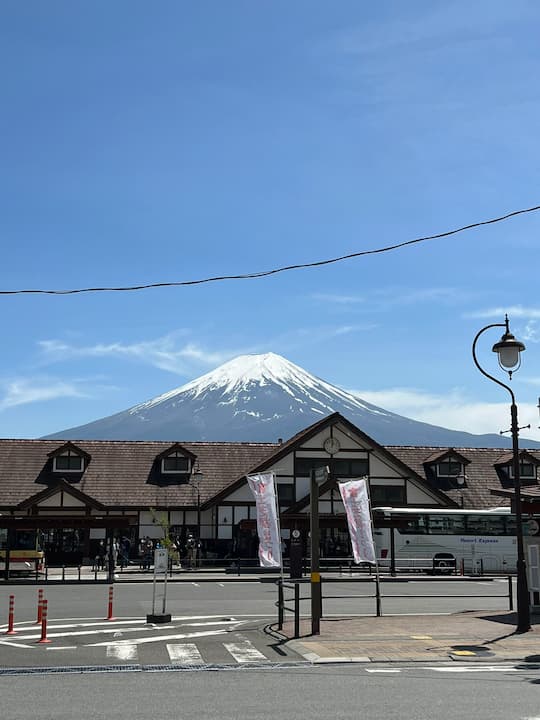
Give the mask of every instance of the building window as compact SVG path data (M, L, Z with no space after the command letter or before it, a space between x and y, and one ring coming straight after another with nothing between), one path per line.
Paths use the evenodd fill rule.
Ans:
M53 471L72 472L81 472L84 468L83 457L76 453L70 450L69 450L53 458Z
M406 502L404 485L380 485L370 485L371 506L383 506L388 505L392 506L402 504Z
M295 500L294 484L290 483L277 483L277 489L279 505L282 506L289 506L293 504Z
M295 475L298 477L309 477L312 469L329 466L331 474L340 478L354 477L362 477L369 474L369 462L367 458L345 459L335 459L331 460L320 458L296 458L295 463Z
M536 467L532 462L521 461L519 466L520 470L520 478L536 479ZM514 469L512 464L508 466L508 475L510 478L514 478Z
M447 460L437 463L437 473L438 477L454 477L458 476L462 474L462 463L458 461L452 460Z
M190 460L181 453L179 452L174 452L162 459L162 473L190 473Z

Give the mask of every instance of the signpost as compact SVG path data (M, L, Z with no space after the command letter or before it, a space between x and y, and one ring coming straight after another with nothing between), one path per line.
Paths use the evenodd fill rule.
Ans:
M320 467L311 470L310 485L310 525L311 547L311 609L312 635L316 635L320 634L320 620L322 609L321 584L320 577L319 552L319 487L327 480L329 472L329 467Z
M169 623L171 620L171 614L166 612L166 598L167 584L168 562L168 552L166 548L156 548L154 552L153 596L152 605L152 613L147 615L147 623ZM156 613L156 591L158 576L163 573L163 585L162 606L161 613Z

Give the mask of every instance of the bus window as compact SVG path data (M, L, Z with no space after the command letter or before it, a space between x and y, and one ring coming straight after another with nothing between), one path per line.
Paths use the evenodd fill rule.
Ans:
M490 536L500 536L505 534L505 518L501 516L475 515L469 515L466 520L467 530L467 534L483 535Z
M414 517L407 520L407 526L399 528L399 532L403 534L427 534L428 531L427 526L427 520L426 516L422 516Z
M465 531L464 515L429 515L429 534L447 534L452 535L463 534Z

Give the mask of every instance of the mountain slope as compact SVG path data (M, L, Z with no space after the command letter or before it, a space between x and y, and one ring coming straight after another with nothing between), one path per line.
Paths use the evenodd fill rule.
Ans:
M249 355L237 357L214 370L178 388L124 411L87 424L52 434L47 438L88 439L247 441L275 441L279 438L285 439L336 410L381 444L476 447L509 447L510 439L496 435L478 435L446 429L412 420L379 408L312 375L279 355L269 353L264 355ZM538 444L527 440L527 446L533 447Z

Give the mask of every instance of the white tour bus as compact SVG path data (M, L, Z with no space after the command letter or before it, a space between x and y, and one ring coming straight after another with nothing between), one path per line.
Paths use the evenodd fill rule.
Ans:
M440 572L462 571L466 573L515 572L517 555L515 517L507 506L483 510L375 507L373 511L374 523L374 538L377 556L382 567L393 567L397 572L401 569L411 569Z

